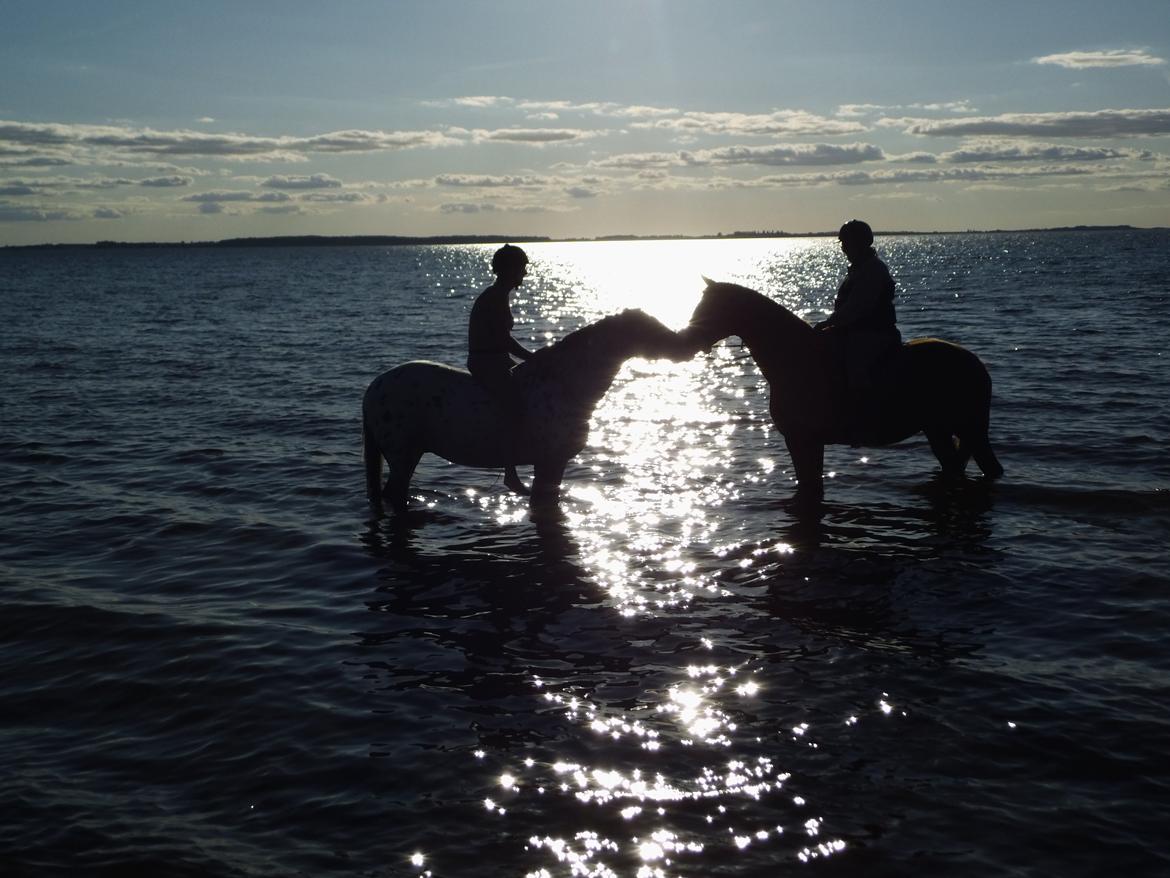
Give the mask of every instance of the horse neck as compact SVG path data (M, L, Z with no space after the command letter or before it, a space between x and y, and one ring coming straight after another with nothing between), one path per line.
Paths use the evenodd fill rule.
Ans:
M595 324L571 334L552 346L541 351L539 357L517 366L517 377L524 376L525 380L556 380L563 394L571 398L572 404L592 406L605 394L629 354L598 338L593 331L599 325ZM589 344L591 335L594 343Z
M778 303L760 294L756 294L744 298L737 310L736 325L732 327L732 332L740 337L765 375L772 368L782 368L793 358L806 358L813 338L813 330L806 322Z

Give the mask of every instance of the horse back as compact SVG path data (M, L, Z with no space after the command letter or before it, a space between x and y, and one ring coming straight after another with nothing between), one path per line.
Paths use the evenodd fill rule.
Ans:
M372 381L363 397L363 414L380 447L388 456L398 452L431 452L452 462L470 466L500 466L504 460L503 427L499 410L466 370L428 361L412 361L387 370Z
M958 392L990 394L991 384L989 373L978 356L956 343L937 338L928 337L912 339L903 345L897 378L900 383L924 384L951 388Z

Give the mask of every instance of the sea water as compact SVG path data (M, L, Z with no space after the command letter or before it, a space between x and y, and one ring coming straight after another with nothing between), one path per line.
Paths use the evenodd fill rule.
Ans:
M991 435L1005 478L945 485L922 437L886 449L829 448L825 506L818 520L793 515L791 462L767 415L766 383L735 338L686 364L629 360L593 414L588 445L568 466L560 518L533 517L494 471L464 469L427 455L415 475L409 516L376 518L366 505L360 455L360 395L378 372L412 358L463 364L469 305L489 281L490 246L0 250L0 873L7 875L349 876L1162 875L1170 871L1170 564L1170 466L1165 458L1170 428L1170 231L1109 230L890 237L877 242L897 281L902 335L947 337L978 353L994 379ZM534 349L606 314L637 306L679 329L700 297L703 275L760 289L811 321L827 314L845 265L834 240L799 239L530 244L530 276L513 297L517 339Z

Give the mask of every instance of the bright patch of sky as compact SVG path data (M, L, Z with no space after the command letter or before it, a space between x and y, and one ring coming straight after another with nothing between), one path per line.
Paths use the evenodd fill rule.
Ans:
M252 235L492 234L588 237L621 234L704 234L742 230L826 231L857 215L881 229L1012 228L1085 224L1170 225L1170 20L1164 0L1128 0L1112 7L1076 0L973 4L938 0L787 2L783 0L614 0L568 3L527 0L396 2L103 3L9 0L0 36L0 244L113 240L203 240Z

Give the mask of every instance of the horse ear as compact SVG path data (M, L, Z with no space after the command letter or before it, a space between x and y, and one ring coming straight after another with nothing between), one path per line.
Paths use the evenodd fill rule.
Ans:
M707 287L713 286L716 282L709 278L704 275L701 275L702 279Z

